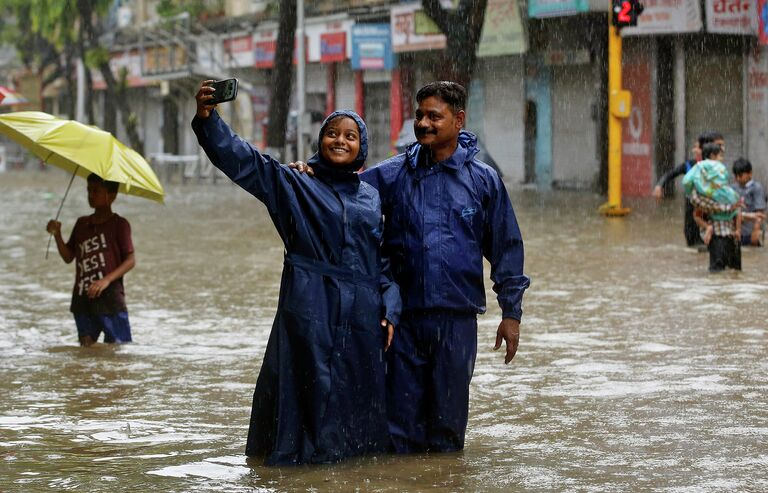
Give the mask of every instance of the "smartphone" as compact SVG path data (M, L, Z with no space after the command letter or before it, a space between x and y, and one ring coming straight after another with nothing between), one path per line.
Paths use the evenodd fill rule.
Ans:
M213 105L234 100L236 98L238 89L238 80L235 78L231 78L212 82L209 86L214 88L213 99L209 100L207 104Z

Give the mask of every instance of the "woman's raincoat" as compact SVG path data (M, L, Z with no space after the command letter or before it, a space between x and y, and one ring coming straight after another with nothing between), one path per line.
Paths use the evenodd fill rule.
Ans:
M277 312L256 386L246 450L247 456L264 456L266 465L336 462L348 456L386 451L389 444L386 420L383 347L386 338L379 321L384 318L397 325L400 311L400 294L379 254L382 234L382 219L379 195L373 187L359 180L357 173L328 166L317 153L309 162L315 170L315 178L299 173L263 154L236 135L215 111L206 119L194 118L192 125L199 142L212 162L242 188L264 202L286 248ZM320 136L331 118L342 115L355 119L360 130L360 150L353 169L361 167L367 155L367 131L364 123L355 112L334 112L322 125Z

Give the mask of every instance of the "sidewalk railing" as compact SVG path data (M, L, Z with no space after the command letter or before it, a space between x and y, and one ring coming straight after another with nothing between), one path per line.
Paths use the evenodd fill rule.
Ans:
M205 159L198 155L180 155L165 153L154 153L149 155L150 164L158 175L162 175L167 182L172 182L174 175L178 174L182 183L186 183L190 179L200 180L211 178L214 184L220 176L218 171Z

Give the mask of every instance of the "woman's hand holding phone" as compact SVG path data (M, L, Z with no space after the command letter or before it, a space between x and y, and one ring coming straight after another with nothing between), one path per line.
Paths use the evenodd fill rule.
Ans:
M211 103L215 89L209 85L215 81L211 80L207 80L202 82L200 87L195 97L197 104L197 116L204 119L210 117L211 112L215 109L216 105Z

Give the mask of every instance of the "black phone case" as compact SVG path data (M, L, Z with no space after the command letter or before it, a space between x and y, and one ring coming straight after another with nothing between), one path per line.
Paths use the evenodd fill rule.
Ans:
M214 82L211 86L215 88L214 96L212 100L210 100L208 104L219 104L224 102L228 102L236 99L238 90L238 83L237 79L225 79L223 80ZM228 80L234 81L234 88L231 97L226 98L224 93L226 89Z

